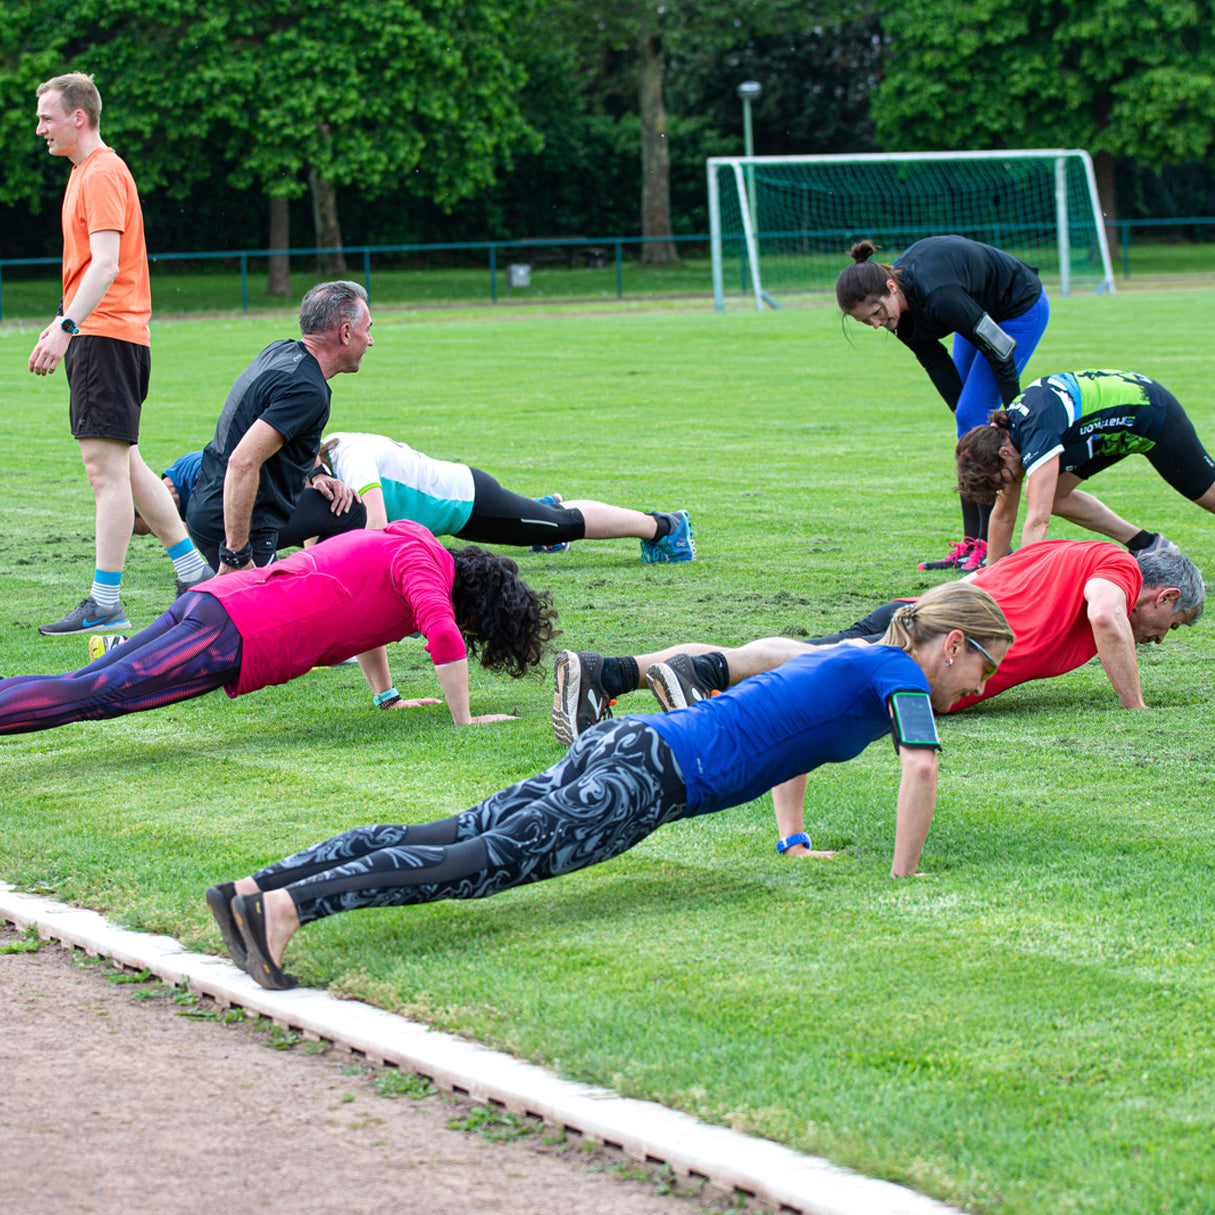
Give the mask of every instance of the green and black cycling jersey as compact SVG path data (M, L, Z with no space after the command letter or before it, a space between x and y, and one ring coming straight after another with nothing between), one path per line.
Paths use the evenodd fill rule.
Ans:
M1128 455L1150 452L1162 436L1172 395L1154 380L1135 373L1111 370L1087 370L1051 375L1033 382L1007 407L1012 442L1018 449L1026 476L1057 455L1060 471L1086 476L1085 468L1099 460L1101 467Z

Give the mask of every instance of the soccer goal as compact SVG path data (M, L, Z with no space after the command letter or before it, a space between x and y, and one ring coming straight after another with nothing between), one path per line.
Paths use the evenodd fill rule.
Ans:
M837 275L848 264L847 249L865 237L882 247L881 261L891 261L916 240L935 234L959 234L1000 248L1038 267L1048 290L1064 295L1083 290L1114 293L1114 280L1091 159L1085 150L1036 149L977 152L709 158L707 165L714 297L717 310L724 310L726 276L736 274L740 292L754 297L755 307L776 306L775 295L832 290Z

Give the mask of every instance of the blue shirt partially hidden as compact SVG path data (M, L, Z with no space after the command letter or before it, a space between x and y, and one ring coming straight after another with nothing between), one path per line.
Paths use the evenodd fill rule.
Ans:
M744 680L723 694L677 711L645 720L672 748L683 772L687 790L687 817L704 814L749 801L775 786L824 764L848 761L892 729L887 697L898 691L929 692L927 679L919 665L898 647L841 645L809 651L773 670Z
M177 491L180 502L180 510L183 518L188 507L191 494L198 476L203 456L202 449L181 455L162 475L172 481Z

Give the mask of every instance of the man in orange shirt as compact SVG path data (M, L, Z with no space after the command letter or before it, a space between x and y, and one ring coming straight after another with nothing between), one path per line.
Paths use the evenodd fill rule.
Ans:
M119 596L122 572L136 509L164 545L176 568L178 594L214 574L192 543L164 485L144 461L138 449L139 418L150 376L150 289L141 209L135 183L125 163L103 141L98 127L102 100L90 76L75 72L54 78L38 86L37 134L46 140L49 154L69 158L73 166L63 201L63 292L60 314L41 334L28 362L32 374L51 375L62 360L69 385L71 431L77 440L96 503L96 565L92 590L79 606L62 619L39 627L44 635L68 635L130 626Z

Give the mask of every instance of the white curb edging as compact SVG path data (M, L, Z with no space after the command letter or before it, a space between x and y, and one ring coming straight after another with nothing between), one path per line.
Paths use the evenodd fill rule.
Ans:
M0 917L23 929L34 924L40 936L153 973L173 985L188 982L191 990L262 1015L283 1026L358 1051L370 1059L425 1076L439 1088L495 1104L620 1149L637 1160L670 1167L677 1175L704 1179L726 1192L741 1190L776 1211L804 1215L944 1215L956 1209L895 1184L868 1178L769 1141L701 1123L689 1115L649 1102L621 1097L607 1089L561 1080L542 1068L356 1001L339 1000L313 988L267 991L227 960L186 951L174 938L117 929L96 912L69 907L47 898L23 894L0 881Z

